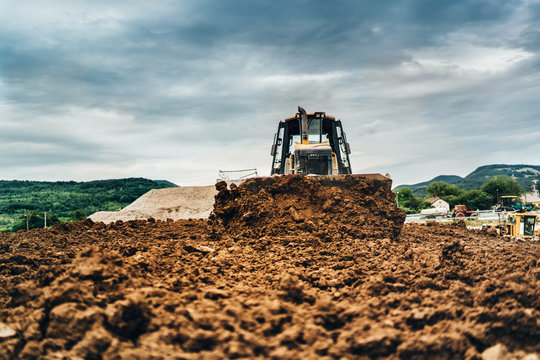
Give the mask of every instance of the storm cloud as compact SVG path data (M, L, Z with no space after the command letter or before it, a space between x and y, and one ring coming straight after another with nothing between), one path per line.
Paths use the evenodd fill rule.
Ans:
M269 149L278 121L295 113L298 104L310 111L326 111L342 120L352 148L351 162L354 172L390 173L396 184L418 182L440 174L465 175L478 166L493 163L538 163L540 130L538 98L540 91L540 31L540 2L475 0L449 1L346 1L342 0L252 1L141 1L119 2L97 1L21 1L0 3L0 179L85 180L136 176L168 180L181 184L212 184L219 170L256 167L263 176L270 170Z

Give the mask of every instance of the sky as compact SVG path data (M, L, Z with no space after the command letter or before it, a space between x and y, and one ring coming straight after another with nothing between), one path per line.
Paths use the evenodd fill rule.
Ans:
M455 0L451 1L419 0L382 1L324 0L222 0L142 1L0 0L0 179L81 181L130 177L170 180L179 185L205 185L214 183L220 170L257 168L259 175L269 175L271 162L270 149L279 121L296 113L298 104L309 112L322 111L341 119L352 150L351 161L353 173L390 173L396 185L426 181L440 174L465 176L479 166L491 164L540 164L540 0Z

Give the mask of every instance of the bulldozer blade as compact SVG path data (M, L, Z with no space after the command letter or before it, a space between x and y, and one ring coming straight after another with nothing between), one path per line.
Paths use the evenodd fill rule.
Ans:
M358 180L368 179L374 183L374 187L381 189L386 192L391 192L392 180L390 176L377 173L371 173L367 174L353 174L347 175L343 174L337 175L310 175L306 177L317 181L322 185L328 187L337 187L343 189L348 189L359 181ZM249 178L243 181L242 185L247 188L255 194L275 182L277 176L284 176L282 175L273 175L275 176Z

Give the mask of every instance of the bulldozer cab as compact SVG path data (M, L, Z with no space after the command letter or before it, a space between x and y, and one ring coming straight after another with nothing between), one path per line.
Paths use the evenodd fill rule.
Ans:
M333 116L328 115L324 112L304 113L307 118L307 139L306 132L302 128L302 118L303 114L299 111L296 115L279 122L271 150L272 162L271 175L278 174L291 174L291 173L324 175L341 174L352 174L349 157L350 148L340 120L336 120Z

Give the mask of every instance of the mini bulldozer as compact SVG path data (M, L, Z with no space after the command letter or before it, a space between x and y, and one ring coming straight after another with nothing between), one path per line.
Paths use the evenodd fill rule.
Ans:
M536 231L536 226L538 215L534 213L512 213L508 214L502 225L499 226L502 235L508 235L514 237L529 239L537 239L540 235L540 229Z

